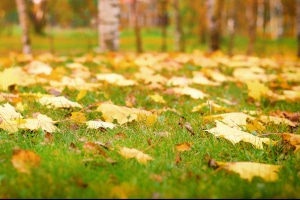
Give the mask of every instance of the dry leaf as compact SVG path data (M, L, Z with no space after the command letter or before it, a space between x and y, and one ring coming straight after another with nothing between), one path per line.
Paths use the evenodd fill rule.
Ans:
M271 140L268 138L262 138L258 137L246 132L233 128L219 121L216 121L216 127L208 130L204 130L216 136L217 137L224 138L235 144L242 141L245 142L247 142L253 144L256 148L263 149L263 143L268 144L270 144Z
M119 151L119 155L120 154L127 159L131 158L135 158L139 163L145 164L149 161L153 160L153 158L147 154L143 153L143 152L133 148L122 147Z
M299 151L300 149L300 135L296 134L284 133L282 135L283 140L287 143L291 145L293 148L295 153Z
M271 182L276 181L278 178L278 173L281 167L282 166L275 165L258 163L250 162L230 162L226 163L216 161L217 165L221 168L230 171L232 171L239 174L241 178L245 179L249 181L250 181L256 176L260 177L266 181Z
M12 163L15 168L21 173L23 173L30 174L32 169L39 166L41 160L39 156L32 151L28 150L16 149L18 150L13 150Z
M39 99L39 103L41 103L41 104L51 108L51 107L58 108L66 108L75 107L82 108L82 106L76 102L73 102L67 99L63 96L54 97L44 96Z
M192 143L187 142L183 142L185 143L179 144L176 145L176 149L181 152L184 151L188 151L192 150L191 145L192 147Z

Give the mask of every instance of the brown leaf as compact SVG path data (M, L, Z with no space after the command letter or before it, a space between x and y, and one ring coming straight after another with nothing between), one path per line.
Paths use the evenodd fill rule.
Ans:
M91 154L97 154L101 155L105 157L107 157L105 152L102 150L98 144L91 142L86 142L83 147L84 151Z
M176 147L179 152L184 151L189 151L193 148L191 148L192 144L188 142L185 142L181 144L177 144Z
M16 149L13 150L12 162L13 166L21 173L25 173L30 174L32 169L39 166L41 160L39 156L32 151L28 150Z
M127 135L121 132L120 132L116 134L115 133L115 138L118 140L124 140L127 136Z
M298 134L283 133L282 136L282 137L284 141L284 142L290 144L293 148L295 153L296 152L300 150L300 135Z

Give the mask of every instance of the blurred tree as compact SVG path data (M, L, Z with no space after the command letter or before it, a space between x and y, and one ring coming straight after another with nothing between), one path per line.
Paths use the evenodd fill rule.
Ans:
M26 12L26 5L25 0L16 0L17 9L18 11L19 21L22 31L22 39L23 51L21 51L25 54L30 54L31 52L31 44L29 32L29 25L27 16Z
M132 20L133 19L134 28L136 40L136 49L137 47L136 51L139 53L143 52L142 45L142 43L140 31L140 26L138 18L139 15L138 2L137 0L133 0L131 5L132 5L133 16Z
M297 30L296 32L298 45L297 54L298 58L300 58L300 0L296 0L296 14L297 12L296 19L296 30Z
M221 33L221 13L223 6L223 0L208 0L206 1L207 9L207 20L209 35L209 51L212 52L220 49Z
M43 35L44 33L44 28L45 30L47 20L46 19L47 0L27 0L26 3L27 9L27 13L32 25L33 25L34 31L36 34Z
M271 36L273 39L277 39L282 37L283 35L283 8L281 0L269 0L270 6L270 26Z
M117 51L119 47L119 23L120 11L119 0L98 0L98 27L99 41L100 51Z
M257 0L247 0L248 6L246 10L246 15L248 23L248 30L249 40L247 52L247 55L251 55L253 53L255 40L256 40L256 27L257 9Z
M228 51L228 55L231 56L233 55L234 40L236 24L236 18L237 2L236 4L235 0L230 0L228 3L228 12L227 27L229 35Z
M181 52L185 51L184 39L183 34L181 20L179 5L179 0L173 0L174 16L175 32L174 36L175 42L174 47L175 45L175 51L179 51Z
M158 23L161 28L162 34L162 42L161 51L163 52L167 51L167 28L169 24L169 18L167 9L168 5L168 0L159 0L158 3Z

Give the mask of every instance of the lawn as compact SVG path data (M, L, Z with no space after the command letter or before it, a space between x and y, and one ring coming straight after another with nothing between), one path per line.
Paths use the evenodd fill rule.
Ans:
M0 62L0 198L299 198L300 184L299 117L300 106L299 83L299 62L293 57L274 57L269 54L271 48L276 55L285 48L275 48L278 43L267 41L264 52L271 57L245 57L241 54L231 58L219 52L210 56L200 51L185 53L154 53L160 49L159 31L145 33L145 50L153 53L134 54L133 37L129 31L121 34L121 52L117 53L95 54L91 50L97 42L96 34L85 30L60 33L54 31L56 55L35 53L31 58L18 54L6 55L8 51L18 51L19 44L12 35L1 41L0 51L3 55ZM33 41L34 52L48 52L47 37L35 37ZM296 46L291 39L283 39L282 44L291 54ZM241 37L236 40L242 52L246 39ZM247 162L246 166L238 167L242 172L232 171L233 166L238 166L241 162ZM258 163L263 173L254 175L258 170L253 170ZM214 115L234 113L234 118ZM98 126L88 126L91 121ZM214 133L215 127L221 135ZM239 143L234 140L241 137ZM267 163L271 168L264 168ZM170 48L173 42L169 39Z

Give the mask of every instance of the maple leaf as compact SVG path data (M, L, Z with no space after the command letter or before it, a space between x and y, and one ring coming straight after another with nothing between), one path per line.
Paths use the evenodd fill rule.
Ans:
M253 98L254 99L258 101L260 100L262 96L266 96L268 94L269 90L270 89L263 84L256 80L255 81L251 81L247 82L248 92L248 96Z
M122 147L119 151L119 154L126 158L127 159L131 158L135 158L139 163L145 164L149 161L153 160L153 158L147 154L143 153L143 152L133 148Z
M150 95L150 98L155 102L165 104L166 102L163 97L156 93L154 95Z
M52 133L58 130L59 129L55 126L54 125L55 121L54 121L49 117L45 115L38 113L35 116L35 118L29 118L24 120L24 123L21 123L19 127L20 128L22 128L32 130L37 130L40 128L45 131Z
M140 114L151 115L151 112L140 109L135 108L131 108L123 106L118 106L113 104L107 103L103 103L95 110L102 112L104 120L107 122L113 122L115 118L117 120L119 124L122 124L133 121L138 119L138 115Z
M232 171L239 174L241 178L251 181L255 176L260 177L264 180L268 182L273 182L277 180L278 178L278 173L280 169L283 166L267 164L251 162L230 162L224 163L226 162L220 162L216 161L216 163L220 169L229 170L227 171Z
M79 112L72 112L70 118L71 121L78 123L82 123L86 122L86 118L84 114L85 113Z
M30 74L43 74L50 75L52 71L52 68L47 64L43 62L36 60L34 60L32 61L23 68L25 70Z
M39 99L39 103L48 107L62 108L66 108L75 107L82 108L82 106L76 102L73 102L67 99L63 96L54 97L50 96L44 96Z
M258 137L246 132L233 128L217 120L216 123L216 127L206 130L204 130L216 136L217 137L224 138L235 144L242 141L245 142L247 142L253 144L256 148L261 149L263 149L263 143L268 144L270 144L271 140L268 138L262 138Z
M206 85L217 86L221 84L220 82L214 82L210 80L205 76L203 72L194 71L193 74L193 80L192 78L193 83L204 85Z
M15 168L19 171L17 172L23 173L30 174L32 169L35 167L38 167L40 164L40 158L37 154L32 151L28 150L16 149L17 150L13 150L12 163L14 167Z

